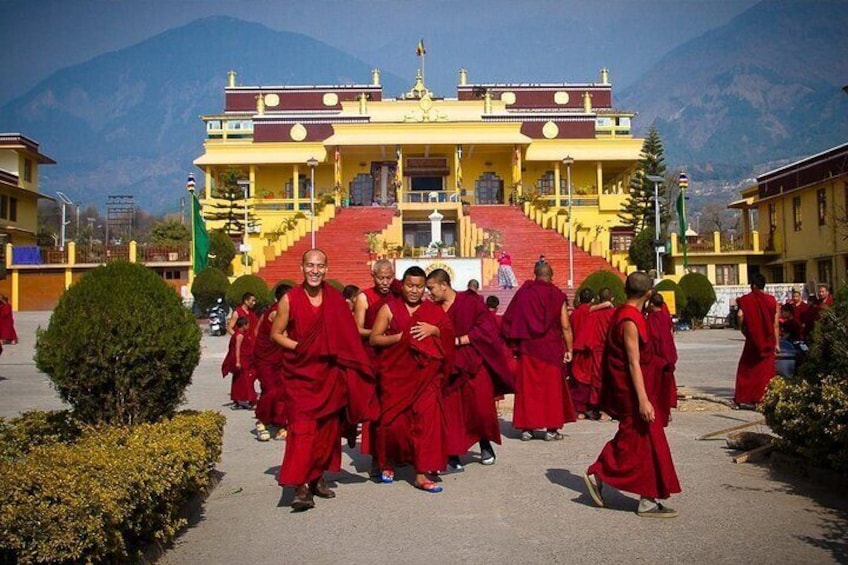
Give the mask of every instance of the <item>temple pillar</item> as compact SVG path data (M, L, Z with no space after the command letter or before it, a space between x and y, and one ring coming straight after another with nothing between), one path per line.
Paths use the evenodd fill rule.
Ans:
M597 193L598 195L602 194L603 190L603 165L602 161L596 161L596 181Z
M300 210L299 205L299 164L292 164L292 182L293 190L294 212L298 212Z
M555 201L555 205L558 209L562 205L561 196L561 183L560 162L555 160L554 165L554 181Z

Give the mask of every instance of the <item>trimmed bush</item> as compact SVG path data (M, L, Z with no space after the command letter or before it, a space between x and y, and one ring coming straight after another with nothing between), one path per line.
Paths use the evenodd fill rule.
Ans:
M341 282L335 279L329 279L325 282L329 285L336 289L336 290L343 291L345 285Z
M241 304L243 295L248 292L254 294L257 300L256 308L257 312L263 310L273 302L273 297L265 281L256 275L248 274L239 277L231 284L226 293L226 299L231 308L234 308Z
M233 273L232 262L236 255L236 247L229 235L219 230L216 230L209 233L210 243L208 266L217 268L228 275Z
M648 271L656 268L656 258L654 246L654 235L652 231L648 230L643 230L635 236L631 243L628 253L629 260L631 264L636 266L638 270L644 271Z
M834 307L825 310L817 325L809 355L796 377L777 377L773 379L765 396L762 409L768 424L781 438L783 448L848 475L848 298L843 291L836 295Z
M82 424L74 418L69 410L60 411L32 411L24 413L19 417L12 420L6 420L0 417L0 461L6 461L19 458L24 456L37 447L59 443L70 443L77 440L82 433Z
M656 284L654 288L659 291L673 291L675 299L675 314L680 315L685 310L687 302L687 296L681 287L677 283L670 279L664 279L657 284Z
M218 298L225 298L230 284L229 280L225 273L216 267L206 267L197 274L192 283L191 292L200 313L204 313L212 306L213 306Z
M705 275L695 272L684 275L680 280L679 285L686 297L686 306L682 311L678 310L684 320L691 322L701 322L707 314L716 300L716 295L713 287L709 280Z
M601 289L607 287L611 289L614 295L614 300L616 304L623 304L625 300L624 288L624 284L620 277L614 272L606 270L600 270L592 273L584 279L578 288L575 295L579 295L582 289L587 288L592 288L596 297Z
M180 297L153 271L141 265L120 261L94 269L64 293L53 312L47 330L37 330L35 361L38 369L48 375L61 397L73 407L76 418L87 423L102 422L131 425L171 416L184 398L184 391L200 358L200 329L191 312L182 305Z
M75 443L37 446L24 456L0 464L0 563L117 563L137 559L145 546L154 542L168 544L187 522L179 514L190 499L205 492L209 487L215 462L220 459L224 417L214 412L180 414L170 420L133 427L103 426L86 430ZM17 424L13 421L7 425L14 428Z

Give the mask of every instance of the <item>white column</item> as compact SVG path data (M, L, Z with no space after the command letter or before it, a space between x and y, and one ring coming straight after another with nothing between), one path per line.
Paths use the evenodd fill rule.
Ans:
M441 223L444 217L443 215L438 212L438 210L434 210L432 214L428 216L431 222L431 244L437 242L441 242L442 227Z

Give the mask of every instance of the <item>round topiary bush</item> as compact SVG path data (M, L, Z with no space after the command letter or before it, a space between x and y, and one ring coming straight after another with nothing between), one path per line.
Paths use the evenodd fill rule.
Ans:
M345 285L336 279L327 279L327 284L331 286L337 290L341 291L343 290Z
M215 267L207 267L199 272L194 279L191 288L191 292L200 313L206 312L215 303L218 298L224 298L230 285L229 279L224 272Z
M211 231L209 235L210 244L208 265L219 269L226 274L232 274L232 262L236 255L236 247L229 235L219 230Z
M226 299L231 308L234 308L241 304L243 295L248 292L254 294L257 300L256 308L259 312L274 302L273 297L265 281L256 275L247 274L249 275L243 275L234 280L228 289L226 295Z
M576 295L579 295L580 291L585 288L592 288L596 297L602 288L610 288L614 296L614 300L616 304L623 304L625 299L624 288L624 284L620 277L614 272L606 270L600 270L592 273L584 279L576 291Z
M628 255L630 263L636 266L638 270L647 271L656 268L656 258L654 246L654 233L650 230L643 230L633 238L628 251Z
M199 361L201 332L191 312L183 307L180 297L153 271L141 265L120 261L96 268L65 292L53 312L47 330L37 330L35 362L38 369L48 375L61 397L73 407L75 415L84 422L132 425L144 422L153 422L172 415L184 398L184 392Z
M693 272L685 275L680 280L679 285L685 294L687 301L685 309L677 311L682 314L684 320L691 322L695 321L699 322L706 316L716 300L716 295L713 286L707 277L702 274Z
M654 286L655 290L660 291L668 291L674 293L675 304L674 313L678 315L683 312L686 307L687 299L686 295L682 288L677 283L670 279L664 279Z

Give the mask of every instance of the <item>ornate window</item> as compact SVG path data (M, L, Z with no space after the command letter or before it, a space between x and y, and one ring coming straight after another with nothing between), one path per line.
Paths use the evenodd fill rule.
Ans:
M544 196L555 196L554 187L554 180L555 176L553 171L546 171L539 179L536 183L537 194ZM563 175L560 179L560 194L567 194L566 180Z
M738 264L716 264L716 285L739 285L738 268Z
M475 182L476 204L498 204L503 202L503 195L504 181L493 172L484 172Z
M824 188L822 188L817 190L817 203L818 225L822 226L826 224L826 192Z
M374 177L369 174L361 173L356 175L350 184L350 206L367 206L371 205L374 195Z
M793 213L794 231L801 231L802 225L801 202L801 196L797 196L793 198Z

